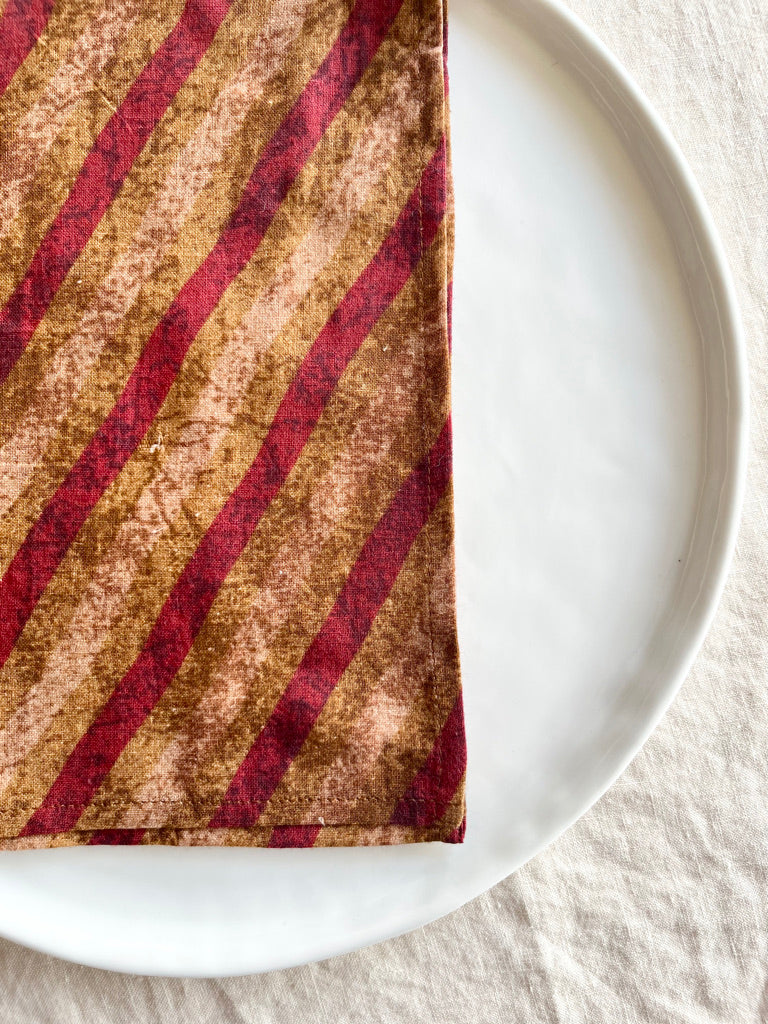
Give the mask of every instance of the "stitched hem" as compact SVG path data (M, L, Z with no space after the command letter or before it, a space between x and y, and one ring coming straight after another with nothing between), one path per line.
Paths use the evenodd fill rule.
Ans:
M87 809L96 813L107 811L118 811L129 806L141 806L149 808L172 805L182 808L191 808L190 801L182 798L156 799L145 801L131 797L125 800L115 799L100 801L93 801L87 805ZM315 797L305 796L285 796L280 799L279 807L290 805L292 809L311 806L315 801ZM30 804L18 804L11 808L0 808L0 817L31 813L38 808L39 802ZM355 799L327 797L323 801L324 806L332 805L336 808L347 807L350 811L360 807L360 801ZM435 807L440 804L433 799L412 795L402 799L402 803L423 808ZM391 809L392 803L391 797L386 799L365 801L365 806L375 810ZM228 801L229 805L253 809L262 806L257 800L233 800ZM74 803L51 803L46 806L51 809L66 809L81 805ZM218 803L211 808L211 813L215 812ZM280 814L279 809L275 813Z
M373 825L369 824L275 825L259 825L246 828L199 828L151 827L144 829L74 829L56 834L0 838L0 851L43 849L96 845L134 846L139 845L299 848L397 845L426 842L463 843L465 824L463 817L457 825L453 816L430 826Z

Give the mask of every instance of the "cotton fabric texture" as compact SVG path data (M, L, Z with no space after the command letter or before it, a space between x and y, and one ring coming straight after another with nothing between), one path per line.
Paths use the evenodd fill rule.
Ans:
M465 749L455 621L449 391L449 318L452 215L448 166L444 9L439 0L8 0L0 11L0 751L0 847L6 849L84 844L365 845L463 839Z

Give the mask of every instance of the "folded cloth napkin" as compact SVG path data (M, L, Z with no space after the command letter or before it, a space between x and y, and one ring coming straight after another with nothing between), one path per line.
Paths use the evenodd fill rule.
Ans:
M452 209L447 150L445 0L8 0L0 21L0 848L139 843L273 846L364 845L463 839L465 750L455 619L449 394L449 324Z

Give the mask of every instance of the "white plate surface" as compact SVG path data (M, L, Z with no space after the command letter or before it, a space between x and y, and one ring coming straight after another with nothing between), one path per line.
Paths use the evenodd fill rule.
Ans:
M450 61L457 218L453 374L460 633L469 747L467 840L463 848L435 845L356 850L74 849L3 854L0 858L0 933L24 943L86 964L139 973L198 976L249 973L323 958L401 933L452 910L509 874L579 817L627 765L671 700L701 643L722 586L736 528L745 451L744 366L737 317L727 270L700 195L671 139L616 63L571 15L547 0L452 1Z

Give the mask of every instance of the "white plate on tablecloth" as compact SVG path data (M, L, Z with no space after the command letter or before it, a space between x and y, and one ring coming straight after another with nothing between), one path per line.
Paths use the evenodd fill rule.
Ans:
M581 815L618 775L649 734L677 690L704 636L723 583L737 523L745 453L744 364L736 308L721 251L699 192L670 137L624 73L594 38L555 2L452 0L450 58L457 217L454 335L454 411L460 633L469 746L467 839L463 848L437 845L354 850L72 849L4 854L0 858L0 933L48 952L100 967L151 974L218 975L254 972L326 957L404 932L454 909L513 871Z

